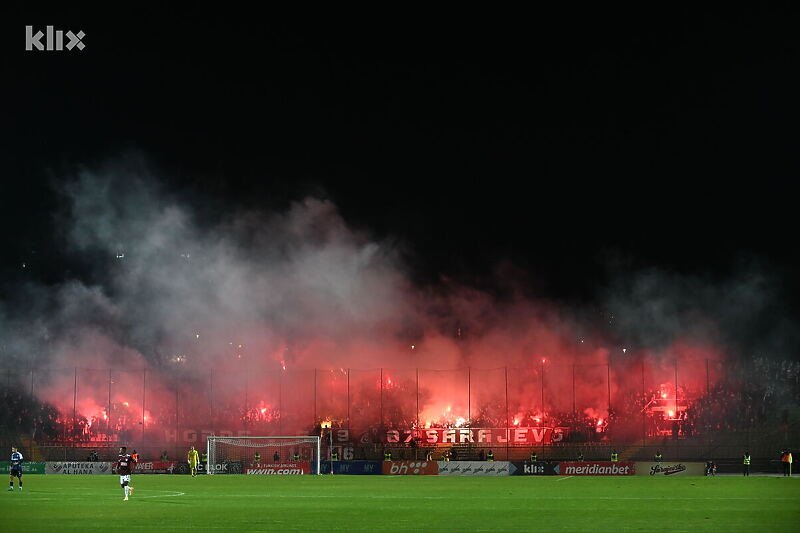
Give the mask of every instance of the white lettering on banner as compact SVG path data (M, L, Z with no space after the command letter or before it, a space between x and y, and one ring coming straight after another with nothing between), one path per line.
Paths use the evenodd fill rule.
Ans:
M506 461L487 462L475 461L441 461L437 463L439 468L438 475L445 475L474 476L508 476L511 472L511 463Z
M248 468L245 470L245 474L252 475L300 475L306 473L310 473L310 463L306 462L290 462L286 463L275 463L263 465L259 464L254 468Z
M383 462L383 474L388 475L430 475L438 473L437 463L425 461L409 461L405 460L401 461Z
M571 464L567 463L565 472L562 475L632 475L634 472L630 463L626 464L622 463L618 464L590 463L584 464L580 463L576 464Z
M388 430L387 433L387 442L390 443L398 443L400 439L400 436L399 431L395 430Z
M705 474L705 463L699 462L672 463L652 462L637 462L635 474L638 475L661 476L670 476L683 475L698 476Z
M98 474L109 474L113 473L111 463L107 462L45 462L45 474L52 474L77 475Z
M472 435L472 431L468 429L461 429L459 432L459 442L462 443L474 443L474 441Z
M479 431L478 429L478 441L479 443L486 442L491 442L491 432L488 430L484 429L480 429Z
M286 468L282 469L268 468L263 469L247 469L245 474L252 475L299 475L303 474L302 469L298 468Z
M446 443L456 443L456 435L455 430L449 429L451 430L445 430L443 433L443 442Z

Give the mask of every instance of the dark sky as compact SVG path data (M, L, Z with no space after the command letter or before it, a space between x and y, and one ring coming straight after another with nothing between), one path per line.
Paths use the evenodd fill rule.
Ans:
M238 207L280 207L309 193L333 199L350 223L403 246L415 278L427 282L444 275L478 283L499 264L510 263L527 273L532 290L554 298L589 299L611 269L662 268L722 277L739 261L755 258L792 273L799 265L796 242L798 113L800 39L794 14L780 9L660 12L594 12L474 14L467 18L429 14L327 13L284 15L136 7L132 12L80 14L16 13L3 18L3 102L0 150L2 189L0 270L7 281L18 282L22 260L33 264L33 275L53 283L77 266L56 237L58 203L51 186L80 167L135 151L147 156L170 188L195 198L210 220ZM84 52L24 52L24 24L49 25L86 32Z

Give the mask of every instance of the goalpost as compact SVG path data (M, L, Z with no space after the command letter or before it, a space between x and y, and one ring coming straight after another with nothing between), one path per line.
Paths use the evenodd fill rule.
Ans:
M320 474L321 446L320 436L249 437L234 437L208 436L207 441L207 454L206 473L211 474L298 474L307 473ZM299 459L295 460L296 455Z

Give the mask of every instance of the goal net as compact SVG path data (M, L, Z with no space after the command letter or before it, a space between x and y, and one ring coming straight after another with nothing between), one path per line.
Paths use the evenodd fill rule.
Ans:
M208 461L205 470L210 474L320 474L320 436L257 437L229 437L209 436L207 444Z

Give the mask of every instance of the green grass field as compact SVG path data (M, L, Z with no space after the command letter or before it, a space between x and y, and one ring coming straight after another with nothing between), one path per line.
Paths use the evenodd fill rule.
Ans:
M566 531L617 532L621 531L668 532L800 532L800 480L775 477L687 477L665 478L635 477L508 477L322 476L206 476L134 475L135 494L125 503L117 476L61 476L27 475L24 492L0 492L1 531L129 531L337 531Z

